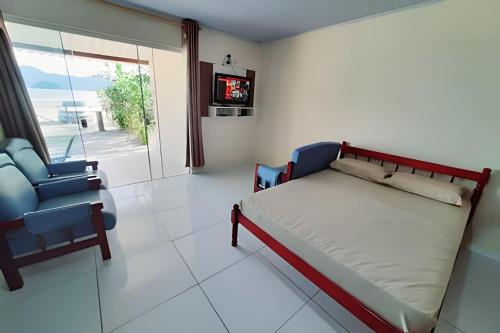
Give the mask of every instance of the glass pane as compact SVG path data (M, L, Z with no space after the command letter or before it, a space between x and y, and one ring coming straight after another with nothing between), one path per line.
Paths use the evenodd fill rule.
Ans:
M45 139L53 162L60 162L73 159L85 159L85 153L80 134L79 127L87 119L82 111L83 107L79 105L75 106L59 32L51 30L33 27L10 22L6 22L8 32L13 44L16 59L19 65Z
M149 47L138 46L138 56L140 60L140 67L145 117L145 127L147 130L149 155L152 179L158 179L164 177L163 173L161 155L161 149L159 131L159 122L157 104L156 82L153 57L153 49Z
M186 67L186 61L183 53L169 51L157 49L153 49L154 78L155 78L157 110L158 110L159 128L161 145L163 172L165 177L187 173L189 169L185 167L187 137L186 88L187 84Z
M72 83L76 102L83 105L88 120L86 126L82 126L81 132L88 160L92 159L99 160L99 167L107 173L110 186L116 186L150 180L151 176L143 106L143 98L140 62L137 57L138 53L136 45L123 43L97 38L67 33L61 33L63 46L65 50L68 68Z

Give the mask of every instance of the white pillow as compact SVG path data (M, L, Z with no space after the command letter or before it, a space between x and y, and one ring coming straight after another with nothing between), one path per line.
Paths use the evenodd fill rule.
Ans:
M386 177L391 175L391 173L382 167L375 164L360 160L349 158L343 158L334 161L330 164L331 168L351 175L363 178L369 180L373 181L380 182Z
M444 181L405 172L396 172L389 178L383 180L382 183L386 184L392 187L442 202L459 206L462 206L462 195L466 193L466 188L462 186Z

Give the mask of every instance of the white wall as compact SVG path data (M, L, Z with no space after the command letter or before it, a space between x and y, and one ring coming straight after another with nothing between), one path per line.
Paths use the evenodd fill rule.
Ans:
M247 117L245 118L202 118L202 126L206 166L210 167L228 163L243 161L254 160L256 135L256 121L254 117ZM249 42L227 34L211 30L206 28L201 29L199 39L199 53L200 61L210 62L216 64L222 64L225 54L231 54L236 67L254 70L256 71L256 77L254 106L256 106L258 114L259 110L258 100L259 99L261 79L260 62L260 44ZM214 66L214 69L219 66Z
M279 164L286 162L295 147L320 140L347 140L357 145L461 167L481 170L484 166L497 170L487 189L475 218L473 246L500 258L500 177L498 173L500 166L500 2L484 0L448 0L357 22L325 28L263 46L263 66L260 71L258 133L259 142L258 159L266 163Z
M0 5L0 10L6 14L32 20L40 24L46 24L58 26L63 30L71 32L73 28L80 32L84 31L101 35L106 35L111 38L119 40L123 39L137 41L153 46L163 48L182 48L182 36L180 26L148 16L121 10L96 0L1 0Z

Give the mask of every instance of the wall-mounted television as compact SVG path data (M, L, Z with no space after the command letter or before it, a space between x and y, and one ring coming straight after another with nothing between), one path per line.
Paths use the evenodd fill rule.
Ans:
M250 101L250 96L252 81L250 78L241 76L227 74L215 73L214 80L215 81L214 88L214 103L224 105L233 105L248 106Z

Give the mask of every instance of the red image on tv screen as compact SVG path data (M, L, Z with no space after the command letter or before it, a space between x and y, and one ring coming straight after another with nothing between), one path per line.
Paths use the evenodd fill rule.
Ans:
M217 77L217 98L218 102L225 103L235 103L244 104L248 103L249 97L250 84L250 80L246 78L240 77L225 76Z

